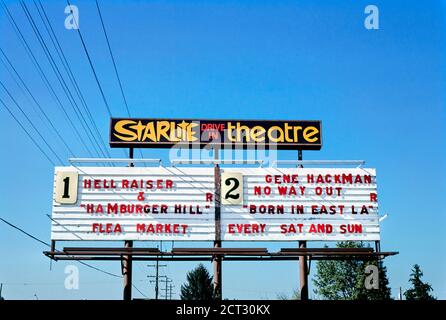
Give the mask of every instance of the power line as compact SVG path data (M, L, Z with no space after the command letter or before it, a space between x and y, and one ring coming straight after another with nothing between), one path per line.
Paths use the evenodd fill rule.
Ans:
M115 274L104 270L93 266L84 262L79 260L74 260L77 261L79 263L92 269L103 273L117 278L122 278L122 276L118 275Z
M19 231L34 240L49 247L51 247L52 246L48 243L38 238L27 232L21 228L15 225L1 217L0 216L0 220L11 227ZM89 264L79 260L73 260L91 269L102 273L116 278L122 278L122 276L112 273ZM139 290L136 286L136 285L132 284L132 287L136 289L142 296L147 297L146 295Z
M35 102L32 101L27 93L23 87L23 86L17 79L17 75L13 74L13 73L10 69L11 67L6 64L3 57L0 56L0 61L4 68L8 73L22 94L26 99L28 103L27 105L29 105L41 121L47 130L51 131L51 128L46 119L42 116L42 112L37 108ZM37 120L36 122L33 118L34 124L35 122L37 126ZM11 90L14 91L13 87Z
M120 90L126 109L128 117L131 117L130 111L125 94L124 93L122 82L120 78L115 60L113 53L108 36L103 19L100 7L98 1L96 0L96 5L100 19L102 27L103 32L105 37L110 55L113 65L116 77L117 78ZM138 148L141 158L144 158L142 152L140 148ZM145 162L144 165L146 166Z
M60 282L53 283L49 282L3 282L2 281L3 285L12 286L60 286ZM82 284L87 285L109 284L118 284L117 280L113 281L83 281ZM141 282L146 281L148 280L133 280L136 282Z
M82 34L75 18L72 20L75 22L76 28L76 29L80 38L83 48L88 60L91 69L94 75L95 80L100 91L103 100L108 112L109 116L112 117L112 113L110 108L99 80L89 53L83 38ZM67 0L67 4L71 7L69 0Z
M56 166L55 162L49 157L47 153L43 150L32 136L22 124L15 116L5 103L0 99L1 104L2 104L11 116L17 123L32 141L34 144L42 153L48 160L51 163L55 166Z
M133 283L132 286L132 287L136 289L143 297L147 297L147 295L146 295L139 290Z
M39 63L26 40L12 15L3 0L1 0L3 8L7 15L9 21L13 28L13 29L20 41L28 55L34 66L37 70L39 75L42 79L46 87L49 91L51 96L54 100L59 106L63 112L64 116L75 132L80 142L90 156L93 156L90 150L86 144L85 144L81 135L77 128L74 124L71 118L68 114L64 106L55 91L41 67Z
M130 111L128 105L127 100L124 93L122 84L117 68L114 57L109 40L106 30L101 11L99 5L98 1L96 0L96 5L100 19L102 27L103 32L105 36L108 48L114 68L115 74L117 78L119 85L121 94L124 101L128 116L130 117Z
M155 276L146 276L149 278L154 278L156 279L152 281L152 280L149 282L154 282L155 284L155 300L158 300L159 292L159 278L162 277L166 277L167 279L167 276L160 276L159 273L159 268L162 267L167 267L167 265L165 265L159 264L159 260L157 260L155 265L146 265L149 267L155 267Z
M5 218L0 217L0 220L4 222L4 223L17 230L36 241L47 246L47 247L51 247L52 246L48 243L32 235L21 228L11 223L4 219ZM101 269L93 266L84 262L79 260L74 260L76 261L83 265L88 267L92 269L117 278L122 278L122 276L117 275Z
M95 69L91 58L87 48L85 42L78 24L77 23L76 19L73 19L74 22L76 27L77 32L81 41L82 46L87 57L89 64L94 76L96 82L101 94L103 100L109 115L111 119L112 117L112 113L108 103L103 89L101 85ZM71 3L67 0L67 4L71 7ZM124 150L122 149L125 155L126 155Z
M61 163L63 163L63 161L57 154L54 150L48 143L37 128L36 127L17 102L1 81L0 80L0 84L3 88L10 98L21 112L23 115L27 120L32 127L37 133L51 152L53 153L60 162Z
M165 278L164 280L160 280L161 282L165 282L165 288L160 289L164 291L165 291L164 297L166 301L168 299L169 291L171 290L170 286L172 286L171 282L173 281L173 280L166 276L163 278Z
M104 157L106 157L98 142L92 132L90 127L86 121L84 116L76 102L58 67L41 34L38 27L35 22L32 16L23 0L20 3L29 23L31 26L35 35L45 54L45 55L49 62L53 71L55 74L77 117L86 133L87 138L89 139L93 146L98 148L96 151L99 156L101 152Z
M51 246L50 244L41 240L27 232L13 224L4 219L0 217L0 221L1 220L8 225L13 228L21 232L31 238L49 247Z
M0 52L4 57L4 58L8 63L9 67L13 70L16 76L19 80L22 85L33 101L38 107L38 108L53 130L59 139L60 139L72 156L75 156L74 153L60 133L55 126L41 105L37 100L28 87L7 56L4 51L0 48ZM4 65L6 69L11 76L19 87L23 90L20 86L16 79L13 77L11 72L7 67L6 63L1 59L0 58L1 61Z
M169 300L172 300L173 295L175 294L172 289L176 286L175 285L169 284Z
M33 0L34 4L43 23L53 45L61 61L63 66L69 77L70 81L74 87L77 95L82 104L83 107L86 112L89 119L97 135L100 142L101 142L108 157L110 157L107 147L101 137L101 135L91 113L90 109L87 104L84 96L78 84L67 59L56 35L46 12L43 5L40 0L39 0L40 10L35 0Z

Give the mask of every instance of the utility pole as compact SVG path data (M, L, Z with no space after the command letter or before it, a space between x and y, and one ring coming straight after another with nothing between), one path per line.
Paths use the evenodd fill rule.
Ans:
M159 268L162 267L167 267L167 265L160 265L158 260L157 260L155 265L146 265L149 267L155 267L155 276L146 276L149 278L155 278L155 280L149 282L153 283L154 281L155 285L155 300L158 300L159 292L159 278L162 277L167 277L165 276L159 276Z
M165 292L164 297L166 301L168 298L168 286L172 281L172 279L171 279L166 276L165 275L165 280L160 280L161 282L165 282L165 288L161 290L164 290Z
M307 260L307 256L303 255L302 254L299 258L300 280L300 296L301 300L308 300L308 273ZM299 241L299 248L304 249L307 247L306 241ZM302 150L298 150L298 160L302 162ZM299 164L297 168L303 168L303 164Z
M222 248L221 235L221 212L220 199L221 181L220 168L218 162L215 162L214 167L214 178L215 192L214 196L215 208L215 233L214 248ZM222 300L222 261L221 256L214 255L212 259L213 269L214 273L213 275L214 295L216 300ZM214 145L214 159L217 160L219 159L219 147Z
M2 298L2 293L3 283L0 283L0 300L4 300L3 296Z
M133 256L131 255L124 255L122 258L122 269L124 284L123 296L123 300L131 300L132 298L132 260ZM133 241L125 241L124 245L126 249L132 250L133 245ZM133 148L129 148L129 158L132 159L134 158L134 150ZM129 163L129 167L134 167L134 163L132 162L133 163Z
M172 296L173 292L172 291L173 287L176 287L174 285L170 284L169 285L169 300L172 300Z

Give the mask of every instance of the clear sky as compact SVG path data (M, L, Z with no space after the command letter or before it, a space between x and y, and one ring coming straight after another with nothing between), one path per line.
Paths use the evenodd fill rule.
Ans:
M365 159L368 166L377 168L380 210L389 216L382 224L382 250L401 252L385 260L394 296L399 288L407 289L411 265L421 264L425 280L432 284L436 297L446 299L446 214L443 203L445 189L445 5L444 1L189 1L102 1L102 12L132 115L138 117L171 117L265 119L322 119L324 147L319 151L304 152L304 159ZM80 271L80 289L68 291L64 287L64 262L51 263L42 253L46 247L0 222L0 282L4 282L3 295L10 299L79 299L121 299L123 281L76 264ZM46 215L51 211L53 168L4 109L0 106L1 150L0 215L43 240L50 241L50 222ZM291 294L298 286L298 262L232 262L223 264L223 293L225 298L275 299L278 294ZM41 0L104 140L108 137L109 118L76 31L64 29L66 2ZM89 157L47 90L8 21L4 10L0 9L0 45L39 102L70 145L77 157ZM126 115L94 1L72 1L79 9L80 27L114 117ZM76 125L80 126L30 26L18 1L5 1L41 65ZM21 91L1 64L0 79L65 163L71 155L39 117L32 102ZM174 279L176 293L195 263L169 263L161 272ZM154 272L143 263L135 263L134 283L146 296L153 297L153 286L145 276ZM366 30L364 9L369 3L379 7L379 30ZM33 2L26 1L31 13L52 49ZM115 262L91 264L120 275L120 264ZM143 150L144 157L167 159L167 150ZM0 97L25 121L4 90L0 88ZM295 243L256 243L258 247L268 246L272 251ZM295 159L298 152L279 152L280 159ZM123 157L122 150L110 150L113 157ZM157 243L137 243L141 246L155 246ZM143 297L135 290L134 297Z

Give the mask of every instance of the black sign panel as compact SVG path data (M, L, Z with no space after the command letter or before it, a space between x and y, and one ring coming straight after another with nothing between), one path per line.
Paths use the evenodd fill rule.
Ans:
M217 145L228 148L236 146L245 147L249 145L256 146L262 145L266 148L286 149L319 150L322 145L321 121L293 121L289 120L279 121L245 120L184 119L145 119L123 118L112 118L110 126L110 147L167 148L177 145L182 146L193 146L199 145L200 147Z

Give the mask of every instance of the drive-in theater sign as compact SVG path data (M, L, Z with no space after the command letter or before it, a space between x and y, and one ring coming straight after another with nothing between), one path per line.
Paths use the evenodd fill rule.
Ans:
M122 160L130 166L90 166L76 165L55 168L51 237L52 249L44 254L54 259L121 260L124 274L124 299L131 299L131 260L212 260L214 264L214 286L216 295L221 298L221 260L300 260L302 299L308 298L306 259L379 259L396 252L380 252L380 223L375 169L356 166L310 168L301 159L302 150L319 150L322 146L322 129L320 121L279 121L183 119L137 119L119 118L110 120L110 146L116 148L129 148L129 159L101 159L111 163ZM178 146L182 148L210 147L217 151L222 148L247 148L253 145L278 150L299 150L299 158L293 167L252 167L237 163L225 166L216 158L213 167L196 165L144 166L135 167L134 163L146 160L133 158L133 148L162 148ZM133 242L146 240L205 241L213 242L212 248L173 248L171 252L163 252L156 248L133 248ZM263 248L231 248L222 246L222 242L231 243L235 241L245 242L298 241L300 246L285 248L276 253ZM125 247L64 248L62 252L55 249L55 241L79 241L83 240L125 241ZM375 248L306 248L306 241L342 241L346 240L375 241Z
M150 167L146 168L57 167L55 178L56 194L66 192L65 196L54 200L52 240L215 240L215 218L214 211L215 201L214 168L202 168ZM232 169L222 169L221 214L222 240L253 241L294 240L379 240L378 207L374 169L361 168L349 169L314 169L240 168ZM71 183L70 179L75 179L76 183Z
M252 144L274 144L280 149L318 150L322 147L321 128L321 121L266 121L244 120L208 120L186 119L112 119L110 125L110 147L118 147L163 148L180 144L204 146L210 144L216 144L219 140L219 145L232 147L232 146Z

